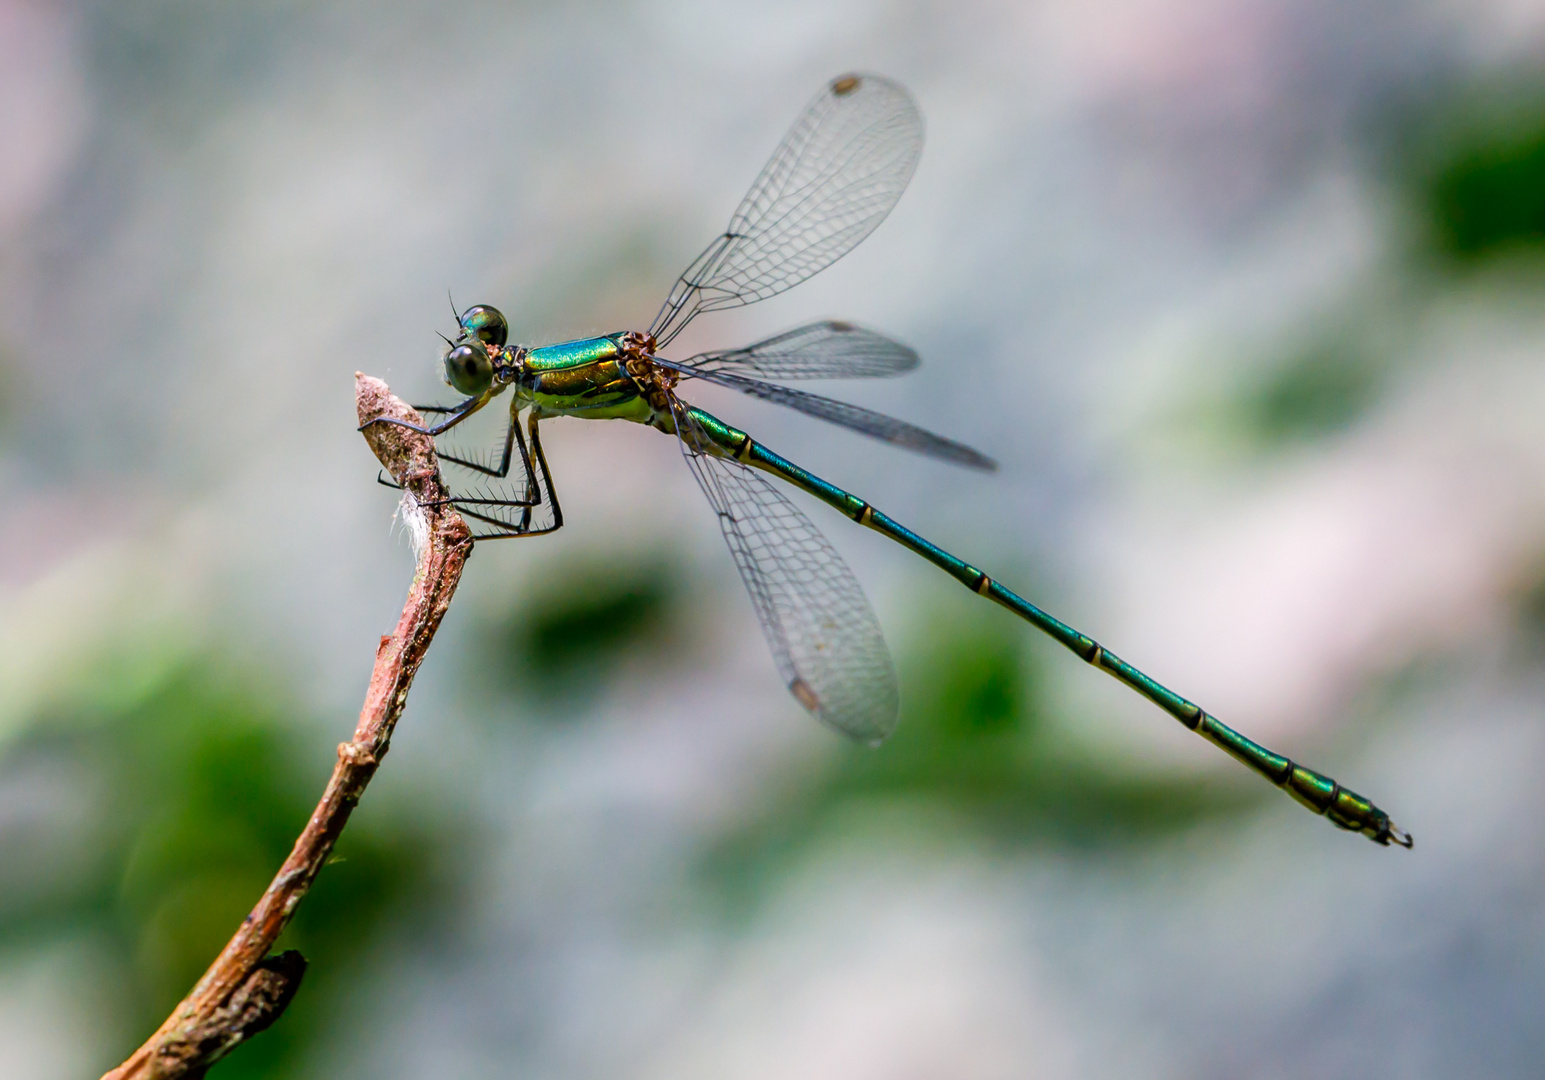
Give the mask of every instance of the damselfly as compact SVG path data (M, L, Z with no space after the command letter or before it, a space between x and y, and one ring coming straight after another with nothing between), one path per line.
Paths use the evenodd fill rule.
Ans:
M558 416L630 420L672 435L714 511L785 683L802 707L846 736L876 744L893 731L900 707L896 678L878 623L853 573L803 512L761 474L776 476L924 557L973 591L996 602L1131 688L1316 812L1381 844L1412 845L1411 837L1368 799L1248 739L964 561L915 534L859 498L809 473L718 418L683 401L677 390L690 379L710 382L792 408L905 448L972 468L992 470L993 461L965 445L866 409L765 381L883 376L911 370L919 361L913 350L869 330L834 321L814 323L743 348L669 360L660 354L698 314L752 303L784 291L830 265L873 231L901 197L920 156L924 128L913 99L900 85L879 76L849 74L825 86L790 129L722 232L679 277L650 328L533 348L508 344L508 322L495 308L478 304L458 316L459 332L443 358L446 381L466 398L455 406L425 408L444 419L422 431L438 437L509 389L510 416L501 451L484 460L447 451L442 458L488 478L508 477L517 452L525 487L502 498L488 492L456 496L459 510L487 528L479 539L533 536L558 530L564 522L538 432L541 419Z

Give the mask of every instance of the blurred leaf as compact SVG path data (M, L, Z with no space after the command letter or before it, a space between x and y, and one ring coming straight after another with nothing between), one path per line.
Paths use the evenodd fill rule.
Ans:
M205 661L187 665L129 707L88 720L66 715L41 724L0 763L0 785L30 771L71 780L73 791L52 793L63 803L86 802L84 814L44 816L37 824L53 843L0 846L0 950L86 934L107 944L123 974L114 1018L126 1051L149 1033L196 981L261 894L307 820L332 766L331 743L304 739L258 680L233 677ZM438 911L456 895L457 846L444 813L395 814L377 799L356 814L337 848L339 861L322 872L279 946L300 948L313 963L298 996L281 1022L218 1067L222 1077L283 1075L336 1012L366 952L391 920ZM60 844L82 853L75 873L49 875Z
M1346 429L1376 401L1386 382L1386 368L1353 341L1343 337L1313 345L1273 371L1258 387L1245 395L1241 403L1247 425L1258 440L1273 443L1318 437Z
M1456 260L1475 260L1510 249L1545 247L1545 110L1525 121L1497 130L1478 130L1467 134L1428 184L1427 202L1439 248Z
M1506 254L1545 251L1545 81L1537 70L1505 70L1473 84L1448 87L1406 110L1393 125L1392 164L1399 183L1409 194L1430 249L1450 265L1475 266Z
M520 692L538 694L549 706L565 699L578 708L588 704L622 675L625 661L632 656L662 654L676 638L674 627L679 613L679 576L661 559L648 559L637 563L579 558L565 563L562 580L550 581L512 607L501 625L480 636L494 644L485 663Z
M1514 655L1514 659L1529 668L1537 667L1545 656L1545 552L1536 553L1534 564L1515 580L1510 591L1510 598L1516 629L1510 640L1510 650Z

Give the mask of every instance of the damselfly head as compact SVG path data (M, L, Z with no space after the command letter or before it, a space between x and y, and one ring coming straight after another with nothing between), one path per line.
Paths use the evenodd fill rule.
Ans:
M488 346L504 346L508 338L508 324L501 312L491 306L479 304L469 308L459 317L461 335L458 340L473 338Z
M451 347L444 355L444 377L446 382L459 392L470 397L484 393L492 384L494 373L494 363L488 349L480 339L473 338Z

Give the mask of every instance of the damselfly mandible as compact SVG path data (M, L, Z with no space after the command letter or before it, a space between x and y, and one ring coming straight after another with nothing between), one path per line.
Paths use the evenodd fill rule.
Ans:
M994 601L1134 690L1319 814L1382 845L1412 846L1412 838L1369 800L1238 733L975 567L934 545L858 498L795 465L737 429L681 399L678 389L691 379L710 382L786 406L917 452L976 469L994 470L995 462L967 446L875 412L766 381L894 375L917 366L913 350L868 330L837 321L813 323L744 348L669 360L660 354L700 313L746 305L782 292L835 262L877 227L904 192L920 156L924 126L908 91L882 76L849 74L830 82L797 119L731 218L729 225L679 277L650 328L533 348L508 344L508 322L495 308L478 304L458 316L459 332L444 357L445 380L466 398L457 405L423 409L444 419L421 431L438 437L508 390L511 414L501 453L483 462L447 451L442 458L487 477L506 478L518 453L525 488L505 498L469 494L453 500L464 514L488 527L479 539L532 536L554 531L564 522L539 435L539 421L553 416L630 420L672 435L718 519L782 676L797 702L825 723L854 739L877 744L894 729L899 707L897 680L876 618L852 572L812 523L765 475L793 485L932 562L974 592Z

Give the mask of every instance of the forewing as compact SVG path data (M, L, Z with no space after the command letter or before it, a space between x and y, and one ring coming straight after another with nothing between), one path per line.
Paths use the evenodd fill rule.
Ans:
M714 240L679 278L649 331L663 347L699 312L741 306L775 295L819 272L853 248L884 219L904 191L921 154L923 131L921 116L907 91L896 83L876 75L846 75L829 83L804 111L781 142L733 216L726 232Z
M844 322L827 320L794 329L740 349L699 354L683 362L683 366L698 372L731 371L784 380L838 378L885 377L916 369L920 360L915 350L872 331Z
M786 406L899 447L956 464L987 471L996 471L997 462L968 446L892 417L844 402L786 387L763 382L727 372L703 372L698 377L780 405Z
M694 451L693 446L708 446L707 435L683 431L682 446L689 467L718 516L721 530L744 582L779 671L796 699L817 718L845 735L866 743L877 744L894 730L900 705L896 676L876 618L854 574L810 520L763 476L736 462Z

